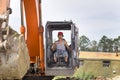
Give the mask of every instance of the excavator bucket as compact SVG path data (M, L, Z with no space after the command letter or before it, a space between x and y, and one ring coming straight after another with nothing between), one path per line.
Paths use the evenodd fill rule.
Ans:
M0 0L0 80L7 80L22 79L22 78L26 73L29 68L30 61L28 53L28 51L23 35L19 34L8 26L9 16L9 15L11 12L10 8L9 7L9 0Z
M9 27L7 27L4 29L0 29L0 79L21 79L26 73L29 68L30 59L29 58L28 51L24 38L21 34L19 34L8 26Z

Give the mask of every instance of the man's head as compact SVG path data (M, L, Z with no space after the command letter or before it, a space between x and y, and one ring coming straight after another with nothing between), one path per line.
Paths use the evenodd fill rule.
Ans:
M58 32L58 38L61 39L62 39L64 35L63 36L63 32Z

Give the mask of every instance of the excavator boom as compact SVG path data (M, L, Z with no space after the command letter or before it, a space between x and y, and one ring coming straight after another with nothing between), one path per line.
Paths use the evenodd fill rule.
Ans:
M26 25L27 30L26 33L27 34L26 39L28 40L26 40L29 52L30 58L31 63L37 63L37 66L40 66L38 67L44 74L44 49L43 34L43 27L41 23L41 0L22 0L21 4L22 2L21 6L25 7L24 8L22 11L25 13Z

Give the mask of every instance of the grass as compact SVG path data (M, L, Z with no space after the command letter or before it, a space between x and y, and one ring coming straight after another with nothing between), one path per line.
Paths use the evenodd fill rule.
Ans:
M94 76L92 73L93 72L86 73L85 71L81 72L80 71L79 69L78 69L73 76L71 76L69 80L93 80ZM56 76L56 78L55 76L53 80L66 80L66 77L64 76Z
M56 78L55 76L53 80L66 80L66 77L64 76L56 76Z
M86 71L80 72L79 68L72 77L73 78L76 80L76 79L81 80L90 80L94 78L94 74L93 76L92 72L86 72L88 73L84 72Z

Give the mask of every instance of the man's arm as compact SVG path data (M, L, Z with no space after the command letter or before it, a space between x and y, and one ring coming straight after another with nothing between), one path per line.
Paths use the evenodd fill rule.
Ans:
M56 43L57 42L53 43L51 50L52 48L52 51L54 51L56 50Z
M71 49L65 40L64 43L68 50L70 51Z

